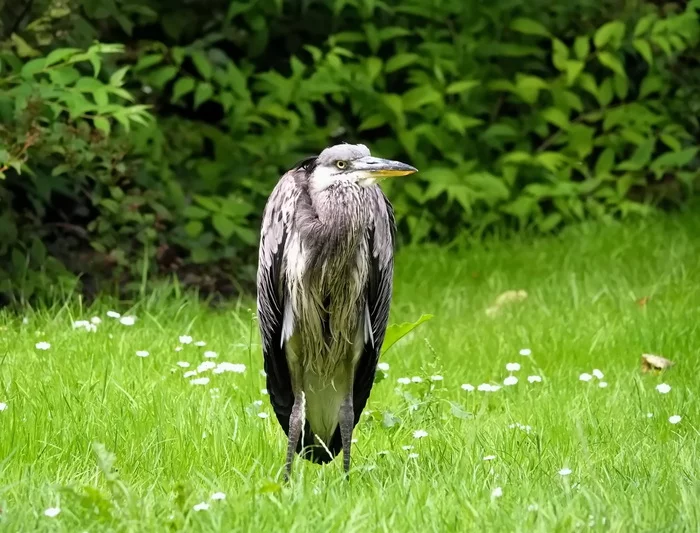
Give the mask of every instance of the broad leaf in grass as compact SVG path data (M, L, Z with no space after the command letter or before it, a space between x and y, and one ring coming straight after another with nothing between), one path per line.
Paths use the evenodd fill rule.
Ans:
M423 314L418 320L412 323L410 322L406 322L399 324L393 324L388 327L385 336L384 342L382 346L382 355L386 353L395 343L423 323L433 318L433 315L427 314Z

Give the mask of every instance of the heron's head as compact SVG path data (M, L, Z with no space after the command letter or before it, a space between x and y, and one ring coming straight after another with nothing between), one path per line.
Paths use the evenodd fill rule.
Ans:
M369 149L364 145L341 144L326 148L314 159L306 165L310 188L316 192L322 191L337 182L344 181L354 182L361 186L369 186L384 178L407 175L417 172L416 168L401 162L371 156Z

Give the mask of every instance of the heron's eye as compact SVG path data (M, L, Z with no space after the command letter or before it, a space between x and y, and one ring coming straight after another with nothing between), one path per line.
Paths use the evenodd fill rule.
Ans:
M345 161L339 160L341 161L337 161L336 164L337 168L341 169L341 170L346 168L347 166L347 162Z

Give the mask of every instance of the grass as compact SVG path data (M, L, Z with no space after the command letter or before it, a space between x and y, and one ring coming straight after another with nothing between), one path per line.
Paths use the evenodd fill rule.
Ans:
M642 224L574 227L557 238L494 242L466 250L404 249L399 253L392 321L413 320L425 312L436 316L387 351L388 377L376 385L367 407L372 411L356 428L351 480L343 480L340 460L323 467L297 460L289 487L279 481L286 440L275 419L258 417L259 412L271 413L264 388L257 334L248 301L212 312L192 299L154 296L129 307L103 302L85 310L74 302L55 308L27 313L28 323L6 311L0 315L0 401L8 403L0 415L0 531L568 531L697 531L700 526L699 356L700 266L698 258L699 216L665 217ZM176 361L201 362L204 349L217 351L220 361L246 364L246 373L212 374L208 385L191 385ZM491 392L464 392L460 384L503 383L508 362L520 362L519 384ZM640 373L640 354L658 353L678 363L661 376ZM485 313L497 295L508 289L524 289L529 298L504 308L496 318ZM71 321L98 315L104 320L95 333L71 329ZM132 327L104 315L110 307L139 318ZM599 368L609 386L600 389L598 379L582 383L578 375ZM221 490L227 500L211 502L208 511L194 511L193 506ZM176 353L180 334L207 341L206 348L188 344ZM421 376L424 382L400 386L398 377ZM59 506L62 512L55 518L44 516L44 509ZM673 388L666 396L654 390L663 381ZM527 375L542 375L543 382L530 384ZM51 342L50 350L36 350L39 341ZM429 436L415 440L412 432L421 429ZM682 415L680 424L669 424L670 415ZM531 348L531 357L518 355L521 348ZM149 357L136 357L137 349L150 351ZM491 497L498 486L503 497Z

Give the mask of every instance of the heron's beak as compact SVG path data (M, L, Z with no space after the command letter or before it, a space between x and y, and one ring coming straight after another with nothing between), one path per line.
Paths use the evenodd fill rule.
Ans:
M373 177L381 178L382 177L391 177L408 175L419 171L412 166L401 162L368 156L359 159L353 162L352 171L366 171Z

